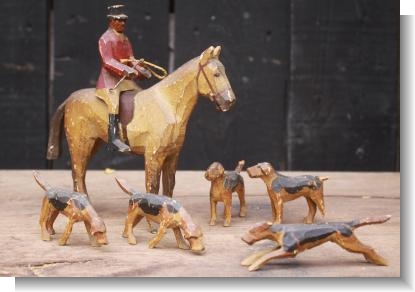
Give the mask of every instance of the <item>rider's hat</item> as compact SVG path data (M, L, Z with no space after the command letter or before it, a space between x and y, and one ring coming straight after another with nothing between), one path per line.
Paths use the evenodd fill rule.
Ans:
M121 19L125 20L129 18L128 17L124 12L123 7L124 9L124 5L112 5L107 8L109 12L109 13L107 16L107 18L112 19Z

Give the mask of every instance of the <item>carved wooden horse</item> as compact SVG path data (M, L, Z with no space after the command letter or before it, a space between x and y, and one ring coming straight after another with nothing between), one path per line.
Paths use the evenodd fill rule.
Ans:
M163 184L163 194L172 197L179 154L185 139L186 127L199 95L206 96L223 112L228 111L234 103L236 99L225 72L223 64L219 61L220 47L210 47L198 57L191 60L164 79L148 89L140 91L131 99L133 108L130 118L123 116L121 104L121 116L123 139L130 146L132 154L144 154L146 191L150 193L158 193L161 173ZM71 158L73 183L74 191L87 193L85 182L87 165L93 153L102 142L107 140L107 107L101 100L95 97L95 88L79 90L73 93L60 105L52 119L47 152L47 159L52 160L59 156L60 127L63 122Z

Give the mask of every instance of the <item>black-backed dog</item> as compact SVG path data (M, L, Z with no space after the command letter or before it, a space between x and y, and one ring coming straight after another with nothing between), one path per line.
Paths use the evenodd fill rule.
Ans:
M239 217L245 217L246 215L245 190L243 177L240 174L245 162L244 160L241 160L234 171L225 171L224 167L218 162L212 163L205 172L205 178L209 181L211 181L210 196L210 202L211 212L210 225L216 225L217 214L216 212L217 202L224 202L224 218L225 216L224 226L230 226L231 221L232 199L232 193L236 192L238 195L240 203L240 208Z
M376 253L374 249L361 243L354 234L354 230L363 225L384 223L392 217L389 215L370 218L360 219L347 222L326 223L318 224L273 224L270 222L266 222L258 224L249 230L242 238L243 241L250 245L258 241L266 239L274 241L277 245L275 248L267 249L253 254L242 261L240 265L249 266L249 270L253 271L258 269L272 259L287 258L291 258L306 250L320 245L326 242L333 242L337 244L347 251L355 253L361 253L368 261L377 265L387 265L387 261Z
M276 172L270 163L264 162L251 167L247 168L247 172L251 178L260 178L265 182L270 199L274 223L282 223L283 211L283 203L296 199L302 196L306 199L309 209L309 213L304 219L304 223L313 223L317 206L324 217L325 209L323 191L323 182L329 178L321 178L317 176L308 175L292 177L286 176Z
M73 224L77 222L83 221L85 225L92 246L99 246L103 244L107 244L106 229L104 222L99 216L91 204L87 195L58 188L52 188L49 184L42 180L38 172L33 171L33 175L36 181L42 189L46 192L42 202L40 217L39 221L41 229L41 236L42 240L49 241L51 240L51 235L55 234L53 227L54 221L59 214L63 214L68 218L68 222L64 232L59 241L59 245L66 245L68 239L72 231Z
M189 247L184 239L181 231L183 231L184 237L190 245L192 252L200 254L204 252L205 248L203 242L203 235L200 227L194 223L190 215L180 203L169 197L160 195L136 192L124 179L116 178L118 184L122 190L131 196L128 209L123 236L128 238L128 243L135 245L137 242L132 230L139 222L143 218L160 224L156 235L149 243L149 248L154 248L161 240L168 228L172 228L179 248L184 249L188 249Z

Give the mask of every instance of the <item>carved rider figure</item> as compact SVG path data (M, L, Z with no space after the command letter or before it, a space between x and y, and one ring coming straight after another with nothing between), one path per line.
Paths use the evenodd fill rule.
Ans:
M138 79L140 80L151 77L151 72L147 69L140 65L140 61L138 61L134 58L131 44L124 32L126 23L128 16L122 12L124 5L114 5L108 7L109 13L107 17L109 21L109 27L99 40L99 51L102 62L102 66L99 78L96 87L96 95L100 98L107 104L109 114L108 137L108 144L107 149L114 151L126 152L130 150L129 146L122 142L119 136L119 100L121 92L132 90L141 90L137 85L133 79Z

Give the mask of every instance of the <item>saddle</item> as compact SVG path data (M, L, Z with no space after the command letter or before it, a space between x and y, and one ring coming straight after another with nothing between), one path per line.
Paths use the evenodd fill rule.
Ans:
M140 91L138 90L130 90L128 91L124 91L120 93L119 104L119 115L121 124L125 127L130 123L133 117L134 109L134 96Z

